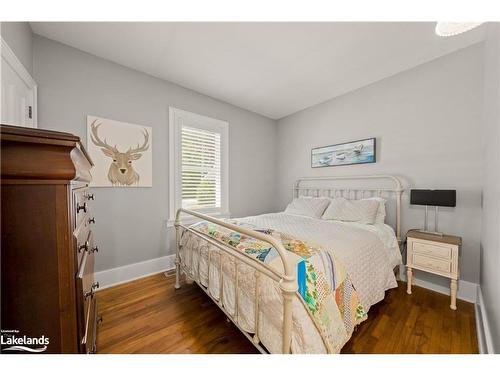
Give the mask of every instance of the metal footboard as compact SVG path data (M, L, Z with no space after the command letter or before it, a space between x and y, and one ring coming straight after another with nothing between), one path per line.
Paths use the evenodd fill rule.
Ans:
M197 212L181 208L177 210L174 226L176 230L176 256L175 260L176 272L175 289L181 288L180 282L181 270L189 275L189 270L183 269L180 257L181 243L181 231L185 230L199 237L235 259L254 269L255 285L254 303L255 313L255 324L253 336L241 328L238 323L238 262L235 261L235 311L232 315L226 309L223 303L223 288L222 253L219 263L219 282L220 288L218 301L211 295L208 289L203 286L199 279L199 269L198 278L194 280L254 345L262 353L266 352L259 339L259 275L262 273L278 283L283 297L282 353L287 354L291 352L292 310L292 301L297 291L296 270L295 265L287 259L287 251L280 242L271 236L266 234L237 226ZM182 213L216 224L241 234L266 242L277 250L283 266L283 272L280 272L266 264L244 253L227 246L227 245L182 224L180 218ZM200 264L201 254L201 247L198 247L198 269ZM208 252L208 274L210 279L210 252Z

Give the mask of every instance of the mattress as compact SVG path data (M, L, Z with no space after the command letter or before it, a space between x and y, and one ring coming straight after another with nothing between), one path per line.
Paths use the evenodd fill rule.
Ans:
M360 301L366 312L374 304L383 299L387 289L398 286L393 271L394 266L401 263L401 257L393 229L383 224L367 225L330 221L282 213L275 213L237 219L240 222L261 228L270 228L298 239L332 250L345 267L359 296ZM206 288L213 298L223 304L227 312L232 315L242 329L250 333L255 333L256 316L258 320L258 336L263 345L272 353L279 353L281 348L282 302L280 290L277 283L261 274L256 278L255 270L222 253L217 248L206 241L188 232L184 232L181 241L181 261L188 277L195 279ZM324 338L319 333L313 321L305 310L298 296L293 302L292 353L327 353ZM259 289L259 305L257 309L254 304L256 285ZM236 263L238 262L238 281L235 283ZM340 351L343 341L333 352Z

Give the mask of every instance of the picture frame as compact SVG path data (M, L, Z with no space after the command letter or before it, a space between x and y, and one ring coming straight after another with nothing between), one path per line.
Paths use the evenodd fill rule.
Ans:
M375 163L376 161L376 137L361 139L360 140L345 142L332 145L318 147L311 149L311 167L316 168L362 164Z
M152 187L153 176L152 171L152 159L153 129L150 127L89 115L87 115L87 150L94 163L92 172L93 178L89 186L94 187L132 188Z

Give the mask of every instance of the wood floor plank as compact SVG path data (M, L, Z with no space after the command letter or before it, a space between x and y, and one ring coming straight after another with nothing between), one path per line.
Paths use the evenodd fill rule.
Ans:
M188 285L184 283L179 291L174 289L174 278L158 274L97 292L100 312L103 320L98 329L97 344L99 353L258 353L255 348L196 284ZM352 337L344 347L341 353L478 353L478 348L473 304L457 300L457 311L449 310L449 297L415 286L412 295L406 295L406 285L401 283L398 288L388 291L385 300L370 308L368 320L357 327Z

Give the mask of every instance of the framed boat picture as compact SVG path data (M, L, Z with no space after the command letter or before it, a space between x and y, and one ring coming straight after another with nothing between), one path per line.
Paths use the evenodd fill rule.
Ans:
M372 163L376 162L376 138L369 138L356 141L315 148L312 149L311 154L311 164L312 168L359 164Z

